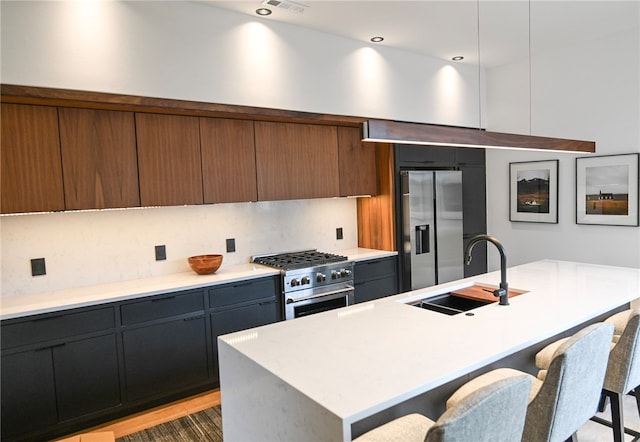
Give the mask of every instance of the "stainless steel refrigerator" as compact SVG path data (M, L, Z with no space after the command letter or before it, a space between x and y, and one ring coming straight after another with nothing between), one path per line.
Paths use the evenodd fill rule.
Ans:
M464 278L463 247L462 172L449 170L427 171L415 171L401 171L402 215L403 237L403 289L413 290Z

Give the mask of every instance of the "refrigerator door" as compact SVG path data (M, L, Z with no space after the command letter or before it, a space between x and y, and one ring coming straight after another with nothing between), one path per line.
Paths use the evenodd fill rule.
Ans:
M435 171L435 207L436 227L437 235L436 239L437 251L437 283L439 284L464 278L464 272L463 254L464 248L463 242L462 177L462 171Z
M411 290L436 285L435 233L434 214L434 175L432 171L402 171L403 223L403 233L405 268L405 278L411 278Z

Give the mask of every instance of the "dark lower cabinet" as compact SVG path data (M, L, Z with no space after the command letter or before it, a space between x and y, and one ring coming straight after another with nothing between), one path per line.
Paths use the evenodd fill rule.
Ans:
M127 302L120 305L125 383L127 401L132 403L171 396L181 391L186 391L209 382L209 372L204 290L199 289L172 293Z
M211 314L211 324L214 337L225 334L273 323L279 320L278 304L275 298L270 300L264 300L255 304L247 305L215 312ZM215 378L219 382L217 342L217 338L213 340L213 346Z
M204 314L196 317L172 320L158 324L150 325L123 332L123 341L127 398L130 401L137 401L147 398L162 396L184 389L189 389L208 382L208 370L206 336Z
M397 256L355 262L354 274L355 302L358 303L373 300L388 296L393 295L398 293L397 274Z
M279 285L280 277L271 277L233 284L223 285L209 290L209 303L212 309L210 316L213 339L214 375L217 383L219 381L217 336L273 323L282 320L281 305L278 301Z
M146 408L218 386L217 336L278 321L282 318L279 296L279 275L197 289L169 293L102 305L2 321L0 336L2 346L1 367L1 441L20 441L49 440L85 429Z
M119 381L118 361L115 333L102 336L89 338L2 356L2 440L22 440L24 434L29 434L29 430L46 430L61 422L81 417L95 412L117 407L121 404Z

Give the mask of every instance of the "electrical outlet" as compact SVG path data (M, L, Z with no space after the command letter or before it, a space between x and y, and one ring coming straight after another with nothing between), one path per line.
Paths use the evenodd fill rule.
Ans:
M235 240L234 238L228 238L230 239L226 239L226 251L229 253L234 252L236 251Z
M337 228L336 229L336 239L338 240L342 240L343 238L343 228L341 227Z
M46 271L45 258L38 258L34 259L31 259L31 270L32 276L37 276L46 275Z
M155 248L155 260L157 261L166 260L166 246L164 245L156 245Z

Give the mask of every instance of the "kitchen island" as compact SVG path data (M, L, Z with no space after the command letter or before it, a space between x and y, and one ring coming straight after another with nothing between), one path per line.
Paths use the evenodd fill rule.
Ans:
M489 367L517 365L515 361L529 358L545 342L600 318L640 297L640 269L625 268L550 260L543 260L507 269L510 288L527 292L511 299L508 307L494 303L474 309L471 315L461 314L450 316L412 306L416 301L471 286L476 283L497 287L500 277L498 271L323 313L218 337L219 349L224 441L313 440L324 441L349 440L385 420L407 411L402 405L432 400L428 394L459 383Z

